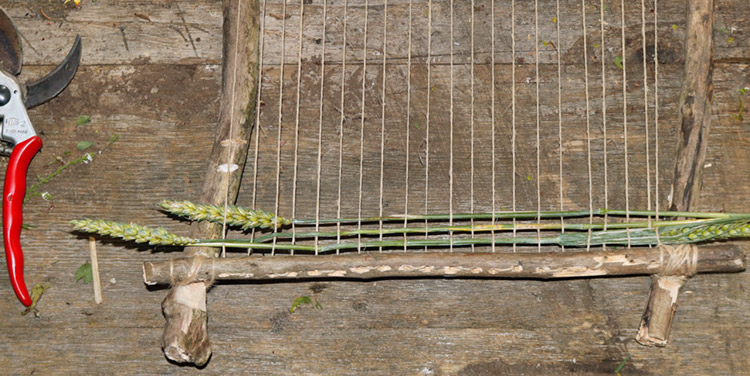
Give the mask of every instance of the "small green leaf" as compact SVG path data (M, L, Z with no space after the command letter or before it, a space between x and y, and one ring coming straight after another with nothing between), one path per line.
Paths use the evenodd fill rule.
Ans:
M729 37L728 39L728 43L733 43L735 39L733 37Z
M93 144L93 142L89 141L79 141L76 146L78 150L84 150L92 146Z
M678 28L679 27L675 24L672 24L672 28L673 30L677 30Z
M91 121L91 117L88 115L83 115L79 117L76 122L77 125L84 125L90 122Z
M75 276L75 281L83 280L83 284L87 284L92 281L93 277L92 270L92 266L88 261L80 266L77 270Z
M290 308L290 313L292 314L295 312L299 305L304 304L311 304L311 298L308 296L301 296L296 299Z
M115 133L109 138L110 143L113 143L118 141L120 137L120 135L116 133Z
M725 27L720 27L716 30L724 34L730 34L731 32L732 31Z
M743 88L745 87L741 88L740 87L739 91L741 95L744 95L748 89L749 88Z
M743 111L744 113L743 103L741 95L739 97L738 95L738 100L739 106L738 104L737 114L734 115L735 119L739 121L743 121L744 120Z
M614 62L617 67L621 69L623 68L623 63L622 65L623 59L623 57L621 56L617 56L614 58Z

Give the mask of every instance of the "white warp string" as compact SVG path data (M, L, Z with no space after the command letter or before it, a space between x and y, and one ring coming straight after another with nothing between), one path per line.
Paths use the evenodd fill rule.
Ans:
M449 113L445 120L445 125L449 127L446 137L448 139L448 150L443 150L448 158L448 217L446 219L450 225L454 224L455 213L459 212L459 207L463 207L453 195L461 192L465 189L459 185L465 180L455 174L461 166L464 156L457 154L460 153L460 149L454 150L454 145L458 146L460 141L457 137L465 133L460 129L464 125L457 120L462 116L463 109L460 105L462 102L459 95L469 94L471 97L470 107L467 112L470 112L470 124L466 124L467 128L470 126L470 130L466 131L470 133L471 150L468 158L470 159L470 179L466 182L468 199L468 212L475 212L475 176L477 176L474 165L475 142L480 142L479 138L475 140L475 121L478 124L479 118L475 118L475 114L481 113L479 108L475 108L475 89L482 90L476 81L475 64L482 60L475 60L480 59L481 49L475 50L475 38L479 38L479 35L475 35L475 22L482 20L478 16L480 15L473 0L470 10L471 23L470 55L463 51L461 47L454 51L454 46L460 46L461 38L458 38L459 33L463 33L464 29L458 30L464 26L463 21L454 17L462 13L452 7L449 13L433 13L432 1L427 2L426 6L427 35L422 35L426 39L426 59L425 59L426 73L426 98L425 116L426 117L424 144L420 144L419 150L413 150L419 153L419 158L424 170L424 214L434 209L429 204L429 196L435 193L430 191L431 140L430 140L431 120L431 100L438 103L437 99L449 100ZM368 62L369 54L372 50L368 50L368 38L373 37L368 34L373 33L377 36L382 31L382 49L377 52L382 53L382 64L379 79L381 82L379 107L380 107L380 149L379 161L380 174L377 207L381 218L385 213L385 209L390 206L385 197L387 177L385 174L388 171L385 167L385 142L390 134L386 134L386 125L403 119L405 125L404 132L406 134L406 162L404 166L404 194L400 197L403 198L404 226L409 225L407 217L409 213L409 175L413 176L414 171L410 171L409 158L410 126L412 120L410 114L417 111L412 109L411 86L418 87L416 82L412 82L412 42L422 40L421 38L412 41L412 1L408 3L408 33L403 33L403 36L400 33L392 34L391 38L388 37L389 30L400 25L399 23L388 19L390 13L397 13L399 4L392 5L391 7L396 10L390 11L388 1L382 3L383 7L378 7L377 12L382 12L383 17L382 29L380 24L378 27L370 27L371 29L368 33L368 24L374 20L369 20L371 18L369 1L364 1L363 27L357 30L363 34L355 45L361 46L362 66L361 67L361 111L359 118L359 145L352 143L352 150L359 149L359 175L358 204L356 229L363 229L366 206L363 200L365 199L364 185L366 182L363 180L366 172L366 162L367 154L365 154L365 137L377 136L375 132L368 132L365 121L368 118L365 114L369 102L377 103L376 101L368 101L368 99L378 99L371 96L367 98L367 89L371 89L372 80L368 79L368 64L373 64L372 61ZM608 209L611 199L609 192L610 182L609 181L608 146L609 137L612 137L608 129L607 88L606 88L608 78L605 70L612 64L610 59L605 59L607 51L610 51L611 47L605 46L605 31L608 29L608 23L605 22L604 1L599 2L599 25L595 28L602 34L598 36L601 46L594 44L595 51L601 54L599 63L601 67L601 109L595 108L594 99L590 98L590 85L596 85L594 79L588 76L589 58L595 61L597 59L588 55L592 48L587 44L591 42L591 35L588 35L590 29L587 23L587 6L592 8L596 6L582 0L580 4L581 9L579 25L578 22L574 22L574 26L580 30L583 38L582 53L584 54L581 68L583 68L583 84L585 90L585 113L581 117L585 117L586 122L586 140L585 139L587 176L587 185L588 185L588 209L593 214L589 215L588 222L593 223L595 183L593 178L594 173L594 162L592 159L598 158L601 152L604 170L604 188L603 208ZM535 43L532 49L534 51L529 53L534 55L534 71L531 72L532 67L529 67L530 74L532 74L536 86L536 139L535 139L536 154L536 165L517 160L517 154L522 152L522 144L518 144L517 135L516 119L524 119L523 111L519 112L516 104L525 102L518 102L526 93L523 92L523 86L516 86L521 84L516 82L517 69L522 69L523 63L517 63L517 59L520 61L524 60L521 57L526 52L522 48L516 48L517 39L524 39L519 36L529 30L525 30L527 25L520 23L517 25L515 0L511 2L511 9L510 26L511 62L509 69L511 74L509 96L512 112L509 117L511 136L510 138L510 153L512 157L512 171L509 181L512 184L512 211L517 211L517 209L524 209L524 205L520 200L526 196L526 193L520 190L524 187L519 183L517 187L517 175L521 176L525 167L536 168L536 212L537 214L536 223L541 223L542 208L546 205L542 200L542 154L548 148L555 148L541 142L547 138L542 136L544 120L540 98L543 99L540 86L543 79L541 77L540 64L546 51L540 48L539 43ZM654 119L649 118L649 76L646 67L645 0L641 1L641 26L642 47L645 55L643 56L643 81L638 82L642 84L645 119L644 123L646 128L646 194L647 208L650 210L654 204L658 214L659 200L659 170L658 169L659 141L658 141L658 58L654 58L655 81L653 94L655 104ZM320 81L315 84L319 86L320 99L318 117L317 169L309 169L317 174L315 191L315 230L318 231L321 229L321 206L325 206L325 202L322 201L324 195L321 195L321 182L324 168L322 156L325 146L323 109L325 89L326 63L325 51L328 43L335 39L327 35L327 7L329 5L326 0L320 7L324 19L322 21L323 34L321 38L322 46L321 62L318 69L320 70ZM297 191L298 191L298 185L308 180L298 179L297 173L301 174L308 170L303 166L298 164L299 135L301 124L304 122L300 120L301 113L302 59L307 57L303 57L303 40L309 37L303 22L305 11L305 1L299 0L299 33L297 42L297 87L296 87L295 129L294 130L294 167L293 166L292 206L291 218L296 218L297 213ZM398 43L391 40L409 36L407 41L403 41L408 48L406 57L406 107L403 112L406 113L406 117L402 119L400 114L398 119L392 119L390 102L393 100L387 96L387 92L395 89L390 89L388 79L391 78L396 71L398 60L389 60L398 56L387 56L387 50L389 50ZM623 106L623 156L626 162L624 163L626 221L630 220L630 175L629 173L629 156L632 158L628 149L628 96L627 65L626 56L628 55L624 29L627 28L624 0L621 1L620 11L621 30L620 36L622 49L620 52L622 69L622 106ZM342 180L344 162L344 126L346 121L345 96L347 80L346 80L347 12L349 11L347 2L344 5L343 15L344 28L343 33L344 44L336 47L342 49L341 53L342 72L341 72L341 98L340 99L340 113L338 136L338 195L337 194L336 211L337 211L337 217L341 217L342 212L342 186L344 183ZM561 31L559 0L554 21L557 30L557 43L554 47L557 59L557 90L558 90L557 113L558 133L559 163L557 171L559 175L559 207L563 212L566 200L563 183L563 147L567 143L563 140L563 107L561 53L563 46L561 45ZM286 31L284 28L286 18L286 2L283 2L283 17L279 18L281 25L281 74L279 83L279 123L277 153L277 163L276 205L274 214L279 215L281 155L282 98L284 88L284 44ZM444 56L449 59L449 75L448 91L445 98L437 98L439 91L432 93L434 89L431 82L436 80L431 70L441 64L438 61L433 64L433 58L440 59L438 49L450 50L450 56ZM491 104L492 148L491 196L493 201L491 202L492 212L496 211L496 196L499 196L495 187L495 126L496 126L495 101L495 84L491 85ZM461 80L453 80L456 69L459 69L458 64L467 64L463 57L470 58L471 65L470 88L467 91L460 87ZM493 84L495 82L495 35L496 25L495 25L494 3L491 3L491 75ZM544 36L539 33L539 9L537 0L534 7L534 29L528 36L529 40L541 41ZM603 151L598 150L595 143L598 142L596 130L598 119L592 120L591 115L601 110L602 127ZM653 149L650 148L649 121L654 121L654 135L655 141L655 167L650 166L653 160L650 153ZM378 239L382 241L384 239L383 220L378 221ZM656 44L658 24L658 16L654 15L654 39ZM445 34L438 33L438 27L433 30L433 26L438 25L450 29ZM448 231L450 249L454 246L453 237L454 237L453 231ZM362 234L357 236L358 252L362 251ZM537 249L541 250L541 231L536 231L538 240ZM341 242L341 224L337 225L337 241ZM654 185L651 184L651 169L654 168L656 175ZM292 226L292 243L296 241L296 229ZM433 34L438 37L440 34L446 37L445 40L433 40ZM513 219L513 236L516 236L516 219ZM655 186L655 203L652 202L652 186ZM319 247L319 240L316 235L314 242L317 254L317 248ZM604 222L605 228L611 219L605 215ZM339 25L330 24L330 30L339 29ZM256 138L256 171L255 176L257 176L257 148L258 142ZM590 248L591 235L589 230L587 249ZM460 8L462 5L451 0L451 4ZM442 22L433 24L433 17ZM564 218L560 218L561 225L565 223ZM496 232L492 231L491 235L494 239ZM336 19L338 23L342 19L337 16ZM492 222L495 222L495 215L492 215ZM336 13L332 7L330 14ZM433 51L433 43L435 43L436 51ZM388 102L388 112L386 112L386 102ZM253 203L255 204L255 193L253 194ZM310 17L315 16L317 13L313 12ZM225 207L229 204L225 198ZM425 233L425 239L431 238ZM472 230L471 237L475 237ZM494 244L492 245L492 250L495 250ZM404 240L407 240L407 236L404 235ZM516 250L516 245L513 246L514 251ZM653 13L656 13L656 5ZM476 97L477 100L481 100L480 97ZM386 113L390 116L386 119ZM631 239L628 231L628 239ZM519 70L518 73L526 71ZM650 223L652 218L648 217ZM373 12L376 12L373 5ZM225 237L226 229L223 232ZM418 50L418 45L414 48ZM275 245L276 238L273 239ZM519 16L520 21L523 17ZM392 74L388 76L389 71ZM260 97L257 102L260 103ZM435 174L435 171L432 171L432 174ZM404 251L407 247L404 245ZM398 50L398 46L394 50ZM613 54L617 54L617 50ZM226 252L222 250L222 254ZM300 186L299 189L304 189ZM528 177L531 180L531 176Z

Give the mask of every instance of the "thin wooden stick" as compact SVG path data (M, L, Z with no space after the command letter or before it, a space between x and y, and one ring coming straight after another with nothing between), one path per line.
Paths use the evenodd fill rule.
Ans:
M714 0L689 0L687 6L687 16L688 20L686 42L684 73L680 99L680 128L677 155L675 165L670 204L670 211L686 211L696 206L702 184L702 178L711 118L711 111L713 96L713 86L712 82L714 49L713 44L713 16Z
M259 0L225 0L223 6L224 26L223 71L220 116L200 198L202 202L217 204L234 203L236 198L245 164L251 132L253 126L258 72ZM203 281L173 280L178 283L162 302L162 309L167 321L162 338L162 346L166 357L174 362L199 366L206 364L212 353L207 330L207 316L205 300L207 285ZM222 224L206 222L192 224L190 235L196 237L222 238ZM217 248L193 247L185 250L186 256L203 257L215 257L219 254Z
M89 240L90 255L92 268L92 275L94 291L95 300L96 304L101 304L103 300L102 299L102 294L98 263L97 253L96 246L96 238L90 235Z
M738 272L745 269L744 251L732 243L699 247L692 245L671 246L598 252L496 253L372 253L323 256L288 256L278 255L273 257L257 256L219 259L181 258L158 262L148 262L143 265L144 282L149 285L166 284L186 278L209 281L244 281L310 279L361 279L412 277L458 277L550 279L657 274L672 275L717 272Z
M680 134L671 192L670 211L687 211L694 208L700 194L710 123L713 92L712 78L713 68L713 0L689 0L686 9L688 19L685 58L685 68L680 101ZM657 274L652 277L649 299L636 338L640 344L650 346L665 346L668 342L670 332L680 290L689 276L666 276Z

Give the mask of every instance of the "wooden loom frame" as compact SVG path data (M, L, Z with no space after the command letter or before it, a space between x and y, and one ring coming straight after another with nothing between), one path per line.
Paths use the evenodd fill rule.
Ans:
M744 253L737 245L686 246L680 252L691 256L694 261L690 268L681 263L678 268L668 268L669 261L675 257L674 249L663 246L652 248L589 253L442 254L424 253L374 254L328 257L299 256L264 259L255 256L220 260L215 249L187 248L185 257L163 262L144 263L144 281L148 284L174 284L162 305L167 322L162 340L164 352L171 361L204 365L210 357L211 350L206 327L207 313L205 302L207 286L217 280L263 279L267 280L405 277L441 276L445 277L526 278L548 279L610 275L653 275L650 293L636 341L645 345L663 346L667 343L680 289L689 276L697 272L737 272L745 269ZM201 202L218 204L235 201L247 156L249 140L256 117L256 96L259 80L258 62L259 36L259 4L257 0L227 0L224 4L224 50L221 113L201 198ZM711 113L713 56L713 0L688 0L688 24L685 69L680 100L680 141L675 166L670 210L686 211L695 206L700 189ZM200 223L193 226L190 236L200 238L216 238L222 235L222 225ZM220 172L220 164L239 165L235 171Z

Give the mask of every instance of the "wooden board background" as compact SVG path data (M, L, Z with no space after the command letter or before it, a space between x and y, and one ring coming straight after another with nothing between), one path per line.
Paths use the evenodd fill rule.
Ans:
M422 374L426 375L559 374L610 374L630 354L622 374L743 374L750 366L748 273L698 276L689 281L682 296L668 348L646 349L633 341L647 296L649 277L557 281L429 280L221 285L211 290L208 300L214 356L202 371L167 363L159 348L163 319L159 309L166 290L145 288L139 269L143 261L170 258L172 249L153 250L104 239L98 245L105 303L95 306L91 287L74 282L75 269L88 259L87 239L70 232L69 220L82 217L111 218L187 232L187 224L162 215L153 204L165 198L197 199L218 113L221 51L221 2L212 1L84 1L78 9L65 8L57 0L11 1L1 4L16 21L25 43L24 80L48 72L65 54L76 32L84 38L83 64L74 82L60 97L29 112L46 145L31 165L30 185L83 153L75 147L79 141L93 141L94 162L74 165L40 188L50 198L32 197L25 206L26 222L35 227L23 233L27 281L52 284L39 305L40 317L23 316L2 267L0 289L6 295L0 304L0 347L7 374L184 374ZM714 38L716 46L714 113L700 210L750 211L750 202L743 193L750 187L748 114L738 120L740 89L750 86L750 6L742 0L716 1ZM580 2L563 1L561 14L565 137L565 206L587 208ZM389 3L386 117L386 213L404 212L404 135L406 1ZM320 67L322 2L314 0L305 6L301 92L298 216L314 216ZM660 1L660 197L665 208L677 127L676 104L680 83L685 1ZM518 209L536 209L534 50L532 7L517 3L518 95ZM431 176L428 206L433 213L447 210L447 148L449 95L448 1L435 1L432 82ZM269 0L267 8L258 206L273 208L275 192L275 145L280 68L281 2ZM344 214L356 214L362 62L363 1L350 0L346 77ZM369 13L364 214L378 212L383 3L372 2ZM466 135L469 118L469 3L456 2L454 87L456 143L454 209L467 211L468 165ZM640 58L640 8L628 6L626 31L637 33L628 42L631 205L641 208L646 204L644 145ZM508 4L497 4L497 68L497 207L510 209L509 95L510 85ZM341 30L329 25L325 92L322 215L335 214L337 148ZM488 210L491 197L487 179L489 67L486 1L477 1L476 98L476 172L475 209ZM410 213L424 207L424 170L418 158L425 116L425 2L415 0L412 102ZM611 207L623 207L622 97L613 60L618 51L619 2L607 1L608 38L614 49L608 56L609 189ZM542 208L558 207L555 51L541 49ZM281 214L290 215L297 72L298 1L288 4L284 81ZM554 1L540 1L540 40L553 39ZM589 61L591 110L602 108L599 63ZM589 54L598 58L598 4L589 4ZM601 111L592 111L592 150L602 155ZM593 165L596 208L604 204L601 156ZM252 203L253 159L249 159L239 203ZM315 297L323 309L304 307L290 315L289 306L302 294ZM329 1L329 24L342 15L342 1ZM93 117L90 124L75 125L81 114ZM120 140L106 148L114 133Z

